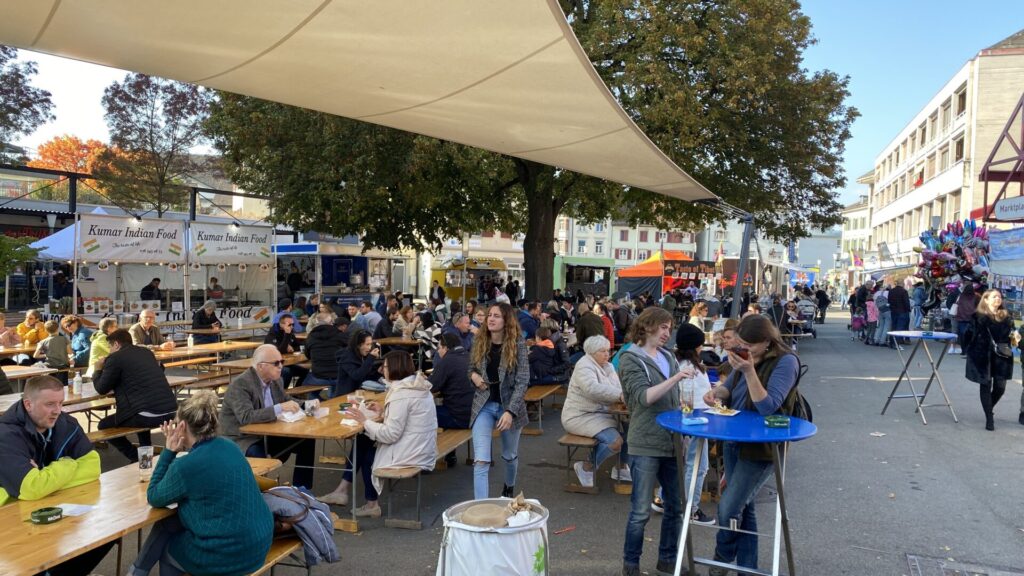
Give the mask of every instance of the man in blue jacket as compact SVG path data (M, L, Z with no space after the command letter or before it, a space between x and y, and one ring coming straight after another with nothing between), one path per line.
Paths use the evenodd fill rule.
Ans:
M541 307L540 302L529 302L526 306L526 310L520 310L518 316L518 320L525 339L530 339L534 338L536 330L539 326L540 321Z

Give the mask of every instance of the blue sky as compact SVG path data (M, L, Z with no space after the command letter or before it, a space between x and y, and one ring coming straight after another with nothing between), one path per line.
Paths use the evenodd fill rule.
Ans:
M983 49L1024 28L1020 0L804 0L803 10L811 19L817 43L806 51L804 66L809 70L829 69L850 77L850 103L862 113L852 127L852 138L847 144L844 165L849 183L839 196L843 203L853 202L863 188L854 179L872 169L875 156L967 61ZM23 51L21 57L38 61L40 73L34 83L52 92L58 118L19 142L33 148L55 136L68 133L84 138L108 139L100 101L105 86L124 77L124 71Z
M810 17L818 43L807 50L804 64L809 71L828 69L850 77L848 102L862 113L852 126L852 137L847 144L844 162L848 183L840 198L845 203L853 202L864 187L854 182L858 176L873 169L874 158L959 69L979 52L1024 28L1021 0L977 0L971 1L931 0L803 0L803 12Z

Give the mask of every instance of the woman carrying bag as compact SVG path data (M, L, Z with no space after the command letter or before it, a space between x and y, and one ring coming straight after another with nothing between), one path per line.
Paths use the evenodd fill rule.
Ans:
M994 430L993 409L1005 392L1006 381L1012 378L1014 358L1012 352L1015 336L1013 320L1009 313L1003 306L1002 293L996 289L990 289L983 293L964 336L964 350L967 356L966 371L967 379L980 384L980 399L986 421L985 428L990 431Z

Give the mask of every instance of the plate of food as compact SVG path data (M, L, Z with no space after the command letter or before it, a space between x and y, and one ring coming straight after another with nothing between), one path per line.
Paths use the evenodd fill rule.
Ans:
M704 411L705 414L710 414L722 416L734 416L739 413L739 410L731 409L723 405L721 401L717 401L713 407L711 407Z

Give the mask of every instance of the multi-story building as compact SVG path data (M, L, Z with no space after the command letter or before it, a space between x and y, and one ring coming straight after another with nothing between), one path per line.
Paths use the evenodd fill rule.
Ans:
M860 197L857 201L845 206L842 212L843 220L841 236L840 259L838 264L841 288L853 286L860 283L867 267L878 267L878 257L876 247L871 240L871 207L869 202L873 171L858 178L857 182L869 186L868 193Z
M870 241L879 246L882 258L888 249L892 264L913 264L917 258L913 251L919 233L933 224L933 216L940 225L980 214L983 207L983 186L979 181L979 172L1021 95L1024 72L1024 30L982 51L964 65L921 109L876 157L873 173L873 189L869 198L871 227Z

